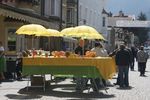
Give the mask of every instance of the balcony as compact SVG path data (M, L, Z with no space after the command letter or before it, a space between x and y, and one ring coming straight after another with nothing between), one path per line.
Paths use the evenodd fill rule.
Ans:
M79 0L67 0L67 5L70 6L76 6L77 5L77 1Z
M20 4L25 3L23 4L35 5L39 5L41 0L0 0L0 3L8 5L13 5L13 6L19 3Z
M34 5L39 5L40 4L40 0L14 0L19 3L25 2L23 3L28 3Z

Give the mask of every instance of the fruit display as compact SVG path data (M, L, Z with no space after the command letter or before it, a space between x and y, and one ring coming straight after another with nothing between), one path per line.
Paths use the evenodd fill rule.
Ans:
M69 53L71 54L67 57L70 58L75 58L80 56L74 53Z
M73 58L78 57L80 56L76 54L68 51L64 52L65 51L54 51L50 54L52 54L52 56L57 57L62 57Z
M65 56L68 57L72 54L68 51L66 51Z
M36 50L32 50L32 55L34 58L37 54L37 51Z
M65 56L65 52L63 51L54 51L50 54L52 54L52 56L56 57L60 57Z
M90 51L86 51L85 56L86 57L96 57L96 52Z

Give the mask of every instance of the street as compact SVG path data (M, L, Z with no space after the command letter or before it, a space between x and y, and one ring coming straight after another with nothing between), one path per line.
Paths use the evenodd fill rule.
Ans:
M91 88L88 94L88 90L86 90L82 93L75 92L75 84L73 84L71 83L71 79L67 79L64 81L57 83L58 84L53 83L47 87L45 93L42 88L37 87L31 88L29 88L29 91L26 90L27 82L25 78L23 81L12 81L2 82L0 85L0 99L2 100L15 99L13 100L19 99L46 100L81 100L79 99L85 100L83 99L92 100L134 100L150 100L150 90L149 86L150 80L150 59L149 59L147 64L146 73L145 72L146 77L141 77L139 72L137 70L137 62L135 65L135 71L129 71L129 83L131 87L132 88L121 89L117 88L120 86L115 86L112 84L116 82L116 76L112 79L108 81L110 81L110 85L107 87L109 88L107 91L108 93L105 92L105 90L100 90L100 93L94 93Z

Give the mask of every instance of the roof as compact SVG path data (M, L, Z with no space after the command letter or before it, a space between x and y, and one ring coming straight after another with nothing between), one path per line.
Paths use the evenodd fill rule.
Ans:
M150 28L150 21L142 21L136 20L132 21L126 20L119 20L117 21L116 22L116 27L133 27L146 28Z
M59 23L60 19L60 18L56 16L51 16L48 18L32 12L31 11L23 10L25 9L20 9L6 5L2 4L0 4L0 15L1 15L12 18L20 20L25 21L32 23L40 24L46 26L50 26L49 24L51 23L49 22L58 21Z

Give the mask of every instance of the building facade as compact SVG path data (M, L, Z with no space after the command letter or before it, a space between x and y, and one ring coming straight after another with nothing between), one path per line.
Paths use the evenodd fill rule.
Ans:
M105 15L102 13L104 8L105 8L105 2L107 1L103 0L79 0L79 4L78 8L79 6L78 14L79 12L78 16L79 16L78 20L78 24L81 25L88 25L93 27L99 32L102 34L105 34L106 33L105 29L106 30L107 25L105 25L103 24L107 22L103 22L107 20L105 20Z
M56 16L52 16L52 14L48 14L45 9L47 9L45 5L46 1L49 1L47 0L0 0L0 26L1 24L0 30L1 38L0 36L0 41L2 41L6 51L19 51L28 48L28 49L32 49L32 45L31 44L32 38L28 36L20 36L15 34L15 31L21 26L25 24L29 24L32 23L36 24L40 24L46 27L47 28L59 29L60 22L60 18L59 14L56 13ZM34 38L34 48L39 48L39 38Z
M68 27L73 27L78 25L78 2L81 0L60 0L62 1L61 6L62 10L61 15L62 22L61 23L61 29Z
M121 43L126 43L129 47L134 46L134 38L136 37L133 35L137 33L133 33L131 30L131 29L138 28L149 27L149 22L147 21L140 21L136 20L134 15L126 15L121 11L119 11L118 15L114 15L108 16L108 33L109 31L108 40L108 44L110 48L110 52L111 51L115 49L115 46L119 45Z

